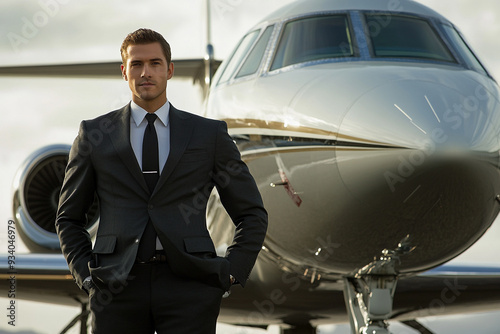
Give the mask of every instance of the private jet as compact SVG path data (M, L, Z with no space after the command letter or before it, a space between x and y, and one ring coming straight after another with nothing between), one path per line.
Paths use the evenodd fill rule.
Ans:
M500 93L498 84L476 56L456 26L441 15L413 0L298 0L269 15L243 36L228 59L221 63L214 59L212 45L208 45L205 59L175 60L177 76L194 78L206 95L205 116L226 121L232 136L256 180L269 213L269 227L265 242L246 288L235 287L223 303L219 322L261 328L278 324L283 334L314 334L318 325L349 322L354 334L390 334L389 321L399 321L421 333L433 333L416 319L423 317L498 309L500 305L500 268L460 267L445 264L471 247L490 227L500 211ZM54 225L57 201L70 146L59 144L41 148L28 157L14 180L13 209L16 228L32 253L15 258L18 298L82 306L81 331L86 332L87 298L75 285L60 251ZM120 77L119 62L93 64L56 65L1 68L2 75L17 76ZM207 209L208 227L220 257L231 243L234 227L214 191ZM88 232L95 235L99 220L97 195L89 214ZM1 261L1 286L6 288L9 268Z

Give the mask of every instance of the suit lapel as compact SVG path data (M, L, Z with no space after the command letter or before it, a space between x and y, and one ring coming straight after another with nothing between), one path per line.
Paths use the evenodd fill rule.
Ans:
M193 131L193 124L188 119L187 114L180 111L171 105L169 113L170 131L170 152L157 185L153 193L157 192L164 184L174 169L187 147Z
M110 133L111 140L115 149L123 162L133 176L145 191L149 192L147 185L130 143L130 122L131 112L129 103L128 105L119 110L116 116L116 128L112 131Z

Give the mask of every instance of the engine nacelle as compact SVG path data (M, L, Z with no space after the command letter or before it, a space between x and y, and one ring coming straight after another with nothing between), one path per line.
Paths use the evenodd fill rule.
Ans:
M60 252L59 240L55 230L55 221L58 204L59 195L62 184L70 150L70 145L50 145L39 149L31 154L26 160L18 171L14 180L13 189L13 213L17 224L20 237L31 252ZM96 196L87 216L88 220L87 229L92 237L95 233L98 225L98 201Z

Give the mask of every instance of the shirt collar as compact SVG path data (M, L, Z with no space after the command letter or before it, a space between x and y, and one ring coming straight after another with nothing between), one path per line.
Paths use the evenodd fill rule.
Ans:
M144 121L145 117L148 112L138 105L135 102L131 101L131 116L133 120L137 127ZM165 104L157 110L156 109L155 113L158 117L158 119L162 122L164 126L168 126L170 104L168 100Z

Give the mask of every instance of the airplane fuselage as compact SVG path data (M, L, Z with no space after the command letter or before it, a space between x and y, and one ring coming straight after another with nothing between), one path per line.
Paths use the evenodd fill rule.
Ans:
M338 1L335 10L321 9L327 3L319 1L318 6L300 14L266 20L247 34L227 64L223 63L215 78L208 104L207 116L225 120L258 184L271 218L263 256L279 264L283 270L301 273L314 279L330 276L353 275L386 251L399 257L395 273L408 274L426 270L448 261L464 251L482 235L495 219L499 209L497 197L500 193L498 132L500 127L498 86L480 64L452 25L439 15L412 2L402 2L398 10L387 10L387 1L355 2ZM211 227L220 245L229 244L231 232L224 234L217 220ZM308 38L295 40L289 36L301 25L311 33ZM305 43L317 46L316 53L326 52L316 57L296 55L308 47ZM326 51L328 38L339 40L343 47ZM326 26L333 30L330 34L348 32L345 41L322 32ZM411 34L416 43L406 42L400 35ZM248 74L247 63L254 63L253 72ZM293 43L302 44L301 48L293 49ZM249 59L260 52L259 60ZM290 58L288 66L283 59Z

